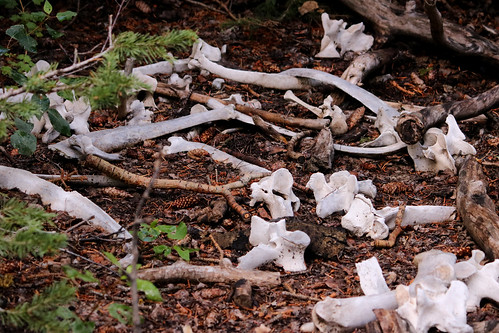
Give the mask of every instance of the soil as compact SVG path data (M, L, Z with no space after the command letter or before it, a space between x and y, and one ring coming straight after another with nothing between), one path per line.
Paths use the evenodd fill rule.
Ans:
M221 149L226 149L254 159L269 170L288 168L298 186L294 191L301 201L301 207L290 221L289 230L309 228L311 235L325 236L327 246L316 243L306 253L307 271L289 274L271 263L259 268L281 273L282 285L274 287L253 286L253 302L249 308L236 305L231 297L233 286L227 283L203 283L185 280L172 283L156 283L163 296L163 302L150 302L142 295L140 303L144 332L188 332L187 326L196 332L257 332L256 328L262 326L258 332L298 332L301 325L311 320L311 312L318 299L328 297L349 297L362 295L354 263L376 256L390 288L410 283L417 271L412 261L416 254L434 249L455 253L459 260L467 260L477 245L468 234L459 216L447 223L406 227L392 248L377 249L369 237L357 237L341 229L339 214L322 219L315 214L315 202L312 194L302 190L312 173L305 164L286 156L286 145L254 127L230 122L219 122L197 128L199 140ZM318 12L283 20L268 19L254 25L244 21L234 25L217 1L203 1L212 8L204 7L192 1L164 0L157 2L130 2L120 11L114 33L130 30L143 33L157 34L173 29L192 29L210 45L228 47L221 63L227 67L264 72L278 72L295 67L316 68L340 76L351 60L353 55L334 60L313 58L319 50L323 31ZM102 254L106 250L121 259L125 254L122 244L103 232L62 212L56 212L54 231L68 232L68 249L90 261L63 252L50 256L20 260L0 258L0 273L13 275L14 284L0 289L1 308L9 308L26 300L63 276L62 265L69 264L77 269L90 271L100 280L99 284L78 282L77 300L70 306L81 318L96 323L95 332L131 332L131 327L120 323L109 314L107 307L113 303L131 304L129 289L126 283L94 263L112 266ZM408 37L384 43L375 42L374 48L393 47L400 51L393 61L366 79L362 86L384 100L424 106L462 99L485 91L497 84L497 73L468 61L457 61L452 55ZM223 255L234 263L251 248L247 240L249 224L230 208L220 220L209 222L195 217L197 213L222 197L180 190L153 190L141 212L145 221L158 220L160 224L176 225L184 221L188 226L188 237L181 245L200 250L191 254L191 263L197 265L216 265L220 255L217 245L221 245ZM406 152L375 158L356 157L336 152L331 169L319 170L327 175L345 169L361 180L372 180L377 188L374 207L409 205L455 205L455 191L458 177L450 172L428 173L414 171L413 163ZM125 228L131 227L144 188L126 186L120 188L80 186L63 181L68 174L90 175L100 173L76 161L63 158L40 142L37 152L30 157L22 156L7 141L1 144L0 164L24 169L39 174L62 175L59 184L68 190L76 190L97 204ZM34 58L69 66L76 47L82 59L99 50L107 35L108 15L118 13L117 1L98 2L82 2L76 19L69 25L53 26L64 31L65 36L56 40L42 38ZM180 153L165 156L160 167L160 178L186 180L207 184L225 184L239 179L237 170L204 156ZM498 124L480 117L458 124L468 140L477 150L476 159L481 163L488 182L488 194L497 205L499 193ZM214 75L202 76L192 70L192 91L222 98L239 92L246 99L257 98L262 104L262 109L297 117L312 118L312 114L303 108L291 105L282 98L283 92L228 81L220 91L211 86ZM472 3L468 1L447 1L442 13L445 18L474 29L490 39L497 39L499 28L497 8L487 2ZM124 160L114 164L136 174L152 176L155 151L167 143L167 136L123 150ZM141 263L145 268L169 265L181 259L175 255L156 255L153 250L154 245L174 245L173 241L161 236L155 242L140 242ZM195 103L157 95L154 121L176 118L187 114ZM120 126L113 110L94 110L90 119L91 131ZM232 191L238 202L253 215L271 219L263 205L249 206L251 190L249 186ZM483 302L481 308L468 314L468 323L481 322L499 318L499 306L491 302ZM329 5L324 2L319 5L334 17L343 19L352 24L362 21L356 14L339 4ZM360 139L372 139L378 135L372 124L365 119L358 126L365 130L352 139L337 137L334 142L357 145ZM242 18L254 16L256 1L232 1L231 13ZM296 92L300 98L313 105L320 105L331 91ZM54 3L54 12L68 9L76 11L76 1ZM40 198L27 196L16 191L1 192L40 205ZM416 89L411 80L412 72L424 81L425 88ZM352 110L360 105L346 97L341 109ZM377 36L366 21L366 32ZM188 57L189 52L174 54L178 58ZM388 74L396 85L382 80ZM0 326L0 331L21 332ZM4 17L2 27L13 24ZM166 82L167 76L158 76L159 81ZM498 116L497 108L488 112ZM325 228L335 231L313 232ZM2 78L2 84L10 84L6 78ZM186 136L187 131L174 134ZM355 332L366 332L364 327Z

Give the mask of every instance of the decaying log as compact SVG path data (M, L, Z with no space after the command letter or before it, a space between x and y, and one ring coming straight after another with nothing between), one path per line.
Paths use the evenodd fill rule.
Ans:
M374 24L377 31L386 39L396 35L403 35L412 37L429 42L435 42L430 28L430 19L422 13L416 12L406 12L404 8L389 0L371 1L367 7L365 1L359 0L342 0L343 3ZM494 42L456 24L443 20L442 25L443 32L441 34L446 41L444 46L452 46L451 50L465 56L474 56L479 60L486 61L499 69L499 45ZM442 42L437 40L436 43ZM435 30L433 34L436 35Z
M462 165L459 172L459 179L457 187L457 194L456 203L458 211L468 232L474 240L487 255L490 258L499 259L499 217L495 210L495 205L493 201L487 194L487 183L481 167L474 157L469 156Z
M200 282L223 283L227 283L231 284L243 279L247 280L252 285L272 287L280 284L280 272L269 272L254 270L242 270L233 267L229 259L223 259L220 266L200 266L189 264L183 261L178 261L171 265L162 267L139 270L137 276L138 278L148 280L152 282L169 282L179 280L188 280Z
M399 135L402 141L408 144L414 144L420 141L428 129L444 122L450 113L458 120L471 118L486 112L490 109L499 104L499 84L492 88L472 98L460 101L446 103L425 108L419 111L408 113L402 113L395 128Z

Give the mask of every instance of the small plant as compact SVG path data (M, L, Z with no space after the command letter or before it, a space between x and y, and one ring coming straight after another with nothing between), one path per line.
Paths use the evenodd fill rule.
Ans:
M142 223L138 233L139 239L145 242L149 242L156 241L163 233L169 240L181 240L185 238L187 234L187 227L185 223L181 222L178 226L168 225L158 225L159 220L154 220L150 225ZM198 249L187 248L182 246L176 245L171 246L163 244L152 247L154 251L157 255L161 254L165 256L171 254L174 249L183 260L190 261L190 253L198 251Z
M66 244L66 236L59 233L45 231L44 226L51 223L56 214L48 213L37 207L30 206L19 200L0 197L0 257L11 257L24 258L30 255L41 257L46 254L55 252ZM54 283L46 288L40 293L35 295L30 301L22 303L11 309L0 308L0 323L5 326L20 328L27 328L32 331L43 332L67 332L90 333L95 328L93 323L82 321L75 313L68 309L67 305L75 299L76 289L66 281L62 280ZM11 276L7 274L3 277L0 273L1 288L7 288L12 286L14 282Z

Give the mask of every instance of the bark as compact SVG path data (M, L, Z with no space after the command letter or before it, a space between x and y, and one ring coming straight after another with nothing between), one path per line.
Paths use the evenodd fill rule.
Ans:
M493 201L487 194L487 183L481 167L471 155L464 162L459 172L459 179L457 189L457 200L456 198L457 209L467 230L473 239L490 259L499 259L499 217L495 210L495 205Z
M431 24L429 18L424 14L416 12L406 12L406 9L389 0L369 1L369 4L362 0L342 0L343 3L362 16L373 23L376 29L385 40L395 35L400 35L409 36L429 42L434 42L448 48L452 51L465 56L472 56L489 63L499 69L499 45L496 43L473 32L457 24L444 20L438 21L439 12L438 15L435 7L427 6L427 10L432 18Z
M202 266L192 265L182 261L178 261L172 265L142 270L138 270L138 278L148 280L154 282L172 282L178 280L189 280L203 282L228 283L232 284L242 279L246 280L253 285L273 287L281 284L279 272L269 272L253 270L251 271L234 268L228 259L225 259L220 266Z
M439 105L431 106L415 112L401 114L395 128L399 135L402 141L408 144L414 144L420 141L428 129L436 126L444 122L450 113L458 120L471 118L486 112L490 109L499 104L499 84L492 88L472 98L460 101L446 103Z

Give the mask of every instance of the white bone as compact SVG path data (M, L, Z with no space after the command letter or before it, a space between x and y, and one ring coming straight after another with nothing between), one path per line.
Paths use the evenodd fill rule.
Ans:
M322 332L341 332L340 328L346 328L351 329L364 326L366 324L376 319L373 309L396 309L397 305L396 295L394 291L390 291L382 294L338 299L329 297L324 300L317 303L314 307L312 313L312 318L316 327Z
M375 215L375 210L370 200L361 194L357 194L351 204L346 215L342 216L341 223L342 227L350 231L354 234L359 237L365 234L374 239L382 239L388 237L389 230L385 223L383 218Z
M173 73L168 79L168 84L178 89L183 89L187 91L189 90L189 86L192 82L192 77L189 75L185 75L182 79L177 73Z
M472 250L472 256L469 260L457 263L455 266L456 276L465 282L469 290L469 296L466 303L466 308L468 312L475 311L480 305L481 299L488 298L494 300L495 302L499 302L499 259L481 266L481 261L485 258L485 254L479 250Z
M293 178L289 170L282 168L275 171L269 176L263 178L257 183L250 184L252 189L250 205L252 206L257 202L264 201L269 210L273 219L287 216L293 216L295 211L299 210L300 200L292 191L293 182Z
M316 207L316 213L319 217L324 218L336 212L344 211L348 211L356 193L358 193L358 186L356 177L347 171L340 171L331 175L328 183L327 184L323 173L313 173L305 187L312 189L317 204Z
M246 102L243 99L241 94L233 94L229 96L230 97L223 100L225 100L234 103L238 105L242 105L258 109L260 109L262 108L261 104L258 100L254 99L251 100Z
M77 134L84 134L89 133L89 127L88 120L91 112L91 108L90 104L86 101L84 97L81 97L73 102L67 100L63 103L68 113L72 116L73 120L70 124L70 128Z
M373 295L382 294L390 291L383 276L381 268L376 257L371 257L371 258L355 264L357 269L357 273L359 277L361 287L364 294L368 296Z
M141 72L142 71L132 71L132 75L136 78L143 83L144 83L150 87L150 90L143 90L145 89L139 90L141 91L145 91L145 97L143 101L143 102L146 107L150 107L156 109L157 107L154 101L154 98L153 93L156 89L158 84L158 81L154 78ZM131 99L134 100L136 99L136 96L139 91L134 91L136 92L135 96L131 96Z
M134 68L132 72L133 73L139 72L145 75L149 75L164 74L169 75L174 72L179 73L188 70L188 64L190 60L189 58L185 59L176 59L172 61L168 60L155 63Z
M323 13L321 17L324 30L324 36L321 42L321 47L320 51L315 57L330 58L338 58L348 51L352 51L359 52L366 51L373 45L374 38L363 33L364 27L363 23L356 24L351 26L347 29L345 29L347 24L341 20L330 20L328 13ZM336 51L339 47L340 52Z
M128 121L127 125L132 126L137 125L141 125L151 123L153 112L146 109L143 102L142 102L138 100L135 100L131 103L130 108L130 113L132 114L132 118Z
M193 50L195 50L193 55L193 57L196 52L201 52L208 60L212 61L217 62L221 60L221 50L217 47L212 46L207 43L201 39L197 39L199 40L193 45Z
M213 147L202 143L187 141L180 137L173 136L168 139L170 146L163 146L163 154L170 154L197 149L202 149L209 153L214 160L228 164L232 164L233 167L238 169L245 175L263 175L270 174L270 171L261 167L241 160L235 157Z
M396 311L399 315L410 323L414 331L418 333L426 333L430 328L435 327L440 330L445 332L462 333L470 333L474 331L470 326L466 324L466 312L465 305L468 294L468 289L462 281L453 280L449 288L443 293L435 295L428 292L423 288L418 286L415 291L415 296L412 296L406 287L401 285L397 286L397 298L400 305Z
M438 223L450 221L456 211L456 208L451 206L436 206L423 205L419 206L406 206L401 224L401 226L406 226L419 224ZM395 227L395 220L399 207L385 207L376 211L376 215L381 216L385 219L385 222L391 230Z
M310 244L310 239L308 235L301 231L287 231L284 218L277 222L268 222L257 216L253 216L251 224L250 243L255 246L252 250L242 257L238 258L239 263L238 268L245 269L254 269L262 264L270 261L274 261L276 265L283 267L284 270L293 272L306 270L306 265L304 259L304 254L306 247Z
M322 118L323 116L323 111L319 108L311 105L303 101L296 96L291 90L287 90L284 95L284 99L292 101L300 105L314 113L316 116Z
M0 166L0 187L6 189L12 189L16 188L27 194L39 194L44 205L49 205L54 210L66 211L71 216L85 220L101 228L108 233L115 234L126 239L133 238L130 234L104 211L88 199L84 197L76 191L67 192L58 186L52 183L39 178L27 171L19 169Z
M449 153L454 157L460 155L462 156L467 155L476 155L476 149L470 144L464 141L466 138L460 129L453 115L449 114L446 119L446 122L448 126L448 130L446 136L446 140Z
M225 80L221 78L217 78L213 80L212 85L215 88L219 90L221 90L223 86L223 85L225 82Z

